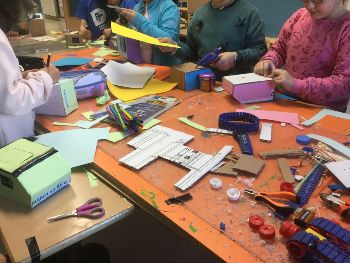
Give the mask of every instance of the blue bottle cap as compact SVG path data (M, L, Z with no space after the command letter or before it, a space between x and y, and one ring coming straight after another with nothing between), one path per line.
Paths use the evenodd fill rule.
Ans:
M296 142L302 145L307 145L311 142L311 138L305 135L298 135L296 138Z

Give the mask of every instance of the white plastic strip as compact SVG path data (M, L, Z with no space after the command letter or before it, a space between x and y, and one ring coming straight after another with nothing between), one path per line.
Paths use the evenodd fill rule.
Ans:
M205 131L208 132L213 133L228 134L232 135L233 133L233 132L228 130L217 128L206 128Z
M350 114L340 112L332 110L327 109L323 109L311 118L310 119L303 122L301 123L306 126L310 126L317 122L326 116L332 116L336 117L350 120Z
M306 134L311 138L317 140L324 143L341 153L347 156L348 157L350 157L350 149L347 147L336 141L326 137L314 134Z

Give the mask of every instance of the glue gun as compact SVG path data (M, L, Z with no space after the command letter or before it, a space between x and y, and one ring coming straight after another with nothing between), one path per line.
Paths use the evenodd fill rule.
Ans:
M217 62L219 59L219 55L222 49L221 47L217 47L219 48L215 48L214 51L211 52L202 57L198 62L198 65L201 66L207 66L209 64Z

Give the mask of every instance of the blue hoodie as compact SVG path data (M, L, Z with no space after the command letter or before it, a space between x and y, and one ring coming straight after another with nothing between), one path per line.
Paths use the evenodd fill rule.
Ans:
M137 11L136 15L131 23L138 31L156 38L167 37L171 39L176 42L180 41L179 40L179 30L180 14L177 6L173 2L172 0L153 0L148 4L148 8L149 20L144 16L145 10L145 4L143 0L133 8ZM165 53L163 53L155 46L153 46L153 64L160 65L166 65L168 66L180 64L180 59Z

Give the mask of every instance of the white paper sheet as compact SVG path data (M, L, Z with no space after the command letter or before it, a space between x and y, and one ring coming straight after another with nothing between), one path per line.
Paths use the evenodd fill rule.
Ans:
M346 160L344 161L332 162L324 164L326 165L326 166L330 171L333 174L343 183L345 187L349 188L350 186L350 160Z
M147 81L152 77L155 72L155 69L150 67L143 67L137 66L127 62L123 64L115 62L110 60L105 66L100 69L106 74L108 80L115 85L130 88L143 88Z
M107 139L109 132L109 128L95 128L91 129L77 129L55 132L44 134L36 137L38 138L35 142L43 144L49 146L53 147L58 150L65 160L70 164L71 168L86 164L93 162L97 144L97 141L101 139Z

